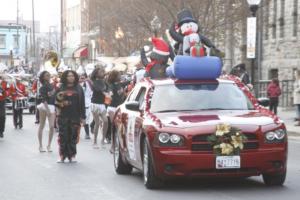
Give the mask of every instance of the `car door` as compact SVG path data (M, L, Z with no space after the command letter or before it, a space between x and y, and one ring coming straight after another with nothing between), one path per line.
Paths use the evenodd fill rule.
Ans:
M138 92L134 100L135 101L139 102L139 111L135 111L129 110L127 111L128 115L127 125L126 136L126 144L128 151L128 157L130 161L130 163L136 167L141 169L142 165L141 163L140 144L140 136L142 133L143 118L144 113L145 101L145 97L147 89L145 86L141 86L138 90Z

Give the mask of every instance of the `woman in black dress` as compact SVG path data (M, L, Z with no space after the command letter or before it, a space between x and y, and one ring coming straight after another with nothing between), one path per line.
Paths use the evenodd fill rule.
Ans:
M79 78L76 72L71 70L67 70L62 74L61 81L61 86L58 90L56 94L56 101L55 103L58 108L58 118L59 138L58 136L59 150L60 158L58 162L64 162L65 159L68 158L70 162L76 162L75 158L77 151L76 146L79 140L79 137L81 124L85 124L84 123L86 117L85 112L85 102L84 93L82 88L79 84Z

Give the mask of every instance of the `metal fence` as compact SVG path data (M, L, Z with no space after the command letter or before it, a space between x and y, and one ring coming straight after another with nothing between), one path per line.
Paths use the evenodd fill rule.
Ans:
M279 99L279 106L284 107L292 107L293 105L293 88L294 80L283 80L281 81L280 82L280 86L282 93ZM267 97L267 87L271 80L263 80L258 82L254 85L256 96L257 97Z

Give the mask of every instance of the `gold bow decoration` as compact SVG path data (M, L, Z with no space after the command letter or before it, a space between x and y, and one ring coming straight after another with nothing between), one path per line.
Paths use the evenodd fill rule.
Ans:
M233 127L232 127L228 124L218 124L216 127L216 132L212 135L207 138L208 141L212 144L214 153L219 156L226 156L239 155L240 151L244 149L244 144L247 139L247 137L242 133L240 129Z

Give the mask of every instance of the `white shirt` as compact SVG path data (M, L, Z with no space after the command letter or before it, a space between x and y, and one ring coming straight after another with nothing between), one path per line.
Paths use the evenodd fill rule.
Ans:
M140 82L144 77L146 71L144 70L146 69L141 69L135 72L136 83Z
M85 101L85 107L90 107L91 103L91 100L93 93L92 89L89 82L87 81L86 81L83 83L81 83L81 87L82 86L84 91ZM85 87L83 87L84 83L85 83Z

